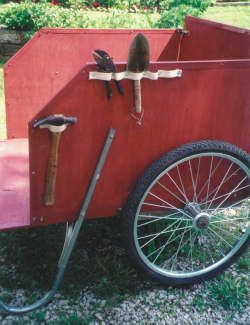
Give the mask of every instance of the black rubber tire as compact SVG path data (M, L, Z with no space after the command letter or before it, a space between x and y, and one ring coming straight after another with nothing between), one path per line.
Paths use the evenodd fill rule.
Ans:
M250 169L250 155L234 145L228 143L217 141L206 140L184 145L171 151L164 155L145 170L145 171L139 178L128 198L122 212L124 243L129 257L132 261L134 265L148 277L153 280L165 285L177 286L190 285L196 283L215 277L227 268L244 252L249 244L250 240L249 236L239 250L228 260L226 262L215 269L202 275L187 278L169 277L156 272L147 266L141 258L137 251L134 239L133 230L136 213L141 200L145 192L153 181L167 168L181 159L188 157L194 154L209 152L214 152L225 153L240 160L242 162Z

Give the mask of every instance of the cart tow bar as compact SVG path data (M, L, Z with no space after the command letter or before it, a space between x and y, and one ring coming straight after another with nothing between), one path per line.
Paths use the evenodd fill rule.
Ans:
M32 311L45 305L50 302L53 297L58 289L61 283L68 263L75 244L87 211L89 205L91 201L97 182L100 178L101 172L111 145L115 135L115 129L111 128L108 134L93 175L90 183L85 197L77 220L69 224L67 223L64 246L58 263L58 271L53 285L51 290L47 293L39 300L32 304L24 307L17 307L5 304L4 302L0 301L0 312L11 314L21 314Z

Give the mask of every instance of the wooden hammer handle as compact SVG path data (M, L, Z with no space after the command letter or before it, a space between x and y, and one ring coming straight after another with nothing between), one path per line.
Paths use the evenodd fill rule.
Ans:
M46 173L45 190L43 200L45 206L51 206L54 204L55 200L54 195L55 191L56 179L57 172L58 158L58 150L60 141L61 133L62 132L51 132L52 141L51 145L51 149Z
M140 80L135 80L134 83L134 93L135 103L135 107L136 113L140 114L142 112L141 99L141 85Z

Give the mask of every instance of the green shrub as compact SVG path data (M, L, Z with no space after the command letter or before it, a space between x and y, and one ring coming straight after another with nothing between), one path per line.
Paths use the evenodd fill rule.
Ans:
M52 5L48 3L27 3L15 4L13 3L8 6L2 11L0 13L0 24L6 25L10 29L25 30L25 40L28 40L34 33L36 31L43 27L79 28L152 28L155 24L159 16L157 13L152 14L146 13L141 13L139 14L124 12L125 10L111 9L107 12L103 12L82 10Z
M28 3L17 4L11 3L0 15L0 24L6 25L9 29L36 31L43 27L89 27L89 21L88 17L81 12L77 10L69 9L56 6L46 3L38 3L40 4Z
M199 9L184 5L182 5L178 7L174 7L169 10L167 10L162 13L160 18L156 24L157 27L162 28L172 28L176 27L183 26L184 20L186 15L198 16L202 13Z
M158 0L141 0L140 3L140 7L145 8L158 8L159 6L160 1Z
M162 0L160 3L160 5L161 9L168 10L178 7L186 6L190 7L195 8L201 12L205 11L212 3L214 1L210 0Z
M89 0L65 0L61 1L62 0L58 1L58 3L65 7L69 8L80 9L86 6L91 6L92 2L91 0L87 1Z
M31 14L27 6L12 4L10 4L10 5L6 10L1 12L0 15L0 24L3 24L7 26L7 27L11 29L26 30L30 30L34 29L34 22L31 16Z

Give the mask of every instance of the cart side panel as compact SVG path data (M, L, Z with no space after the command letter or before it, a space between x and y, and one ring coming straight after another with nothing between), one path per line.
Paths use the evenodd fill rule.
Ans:
M250 59L250 30L243 29L234 27L219 23L212 22L207 20L187 16L185 22L185 29L189 30L190 34L184 37L181 46L181 54L180 59L184 61L189 60L218 60L227 59L225 60L234 59Z
M107 101L103 82L96 80L88 80L88 70L96 70L94 65L83 68L61 92L34 118L42 118L50 114L62 113L68 116L76 116L78 120L77 124L69 127L62 135L59 151L59 163L54 206L45 208L42 204L42 197L44 190L45 174L50 146L50 138L47 130L34 129L31 122L29 129L30 153L31 207L32 224L40 224L55 223L72 219L77 215L109 127L117 128L116 136L113 143L89 210L88 217L92 218L115 215L124 204L139 175L156 159L173 148L189 142L205 139L217 139L233 143L250 152L249 136L250 106L249 84L250 70L250 61L240 61L236 62L158 63L151 64L150 70L179 68L183 69L183 77L173 79L161 79L157 81L142 80L142 99L145 112L142 126L138 126L131 116L130 112L133 107L132 81L122 80L126 96L121 96L114 91L113 99ZM126 67L119 65L119 69L122 70Z
M7 62L4 68L5 74L6 116L7 114L7 138L22 138L28 136L27 127L27 123L34 115L38 113L43 106L75 75L82 65L89 61L93 61L91 52L97 47L106 50L114 57L116 61L124 61L127 59L128 47L138 30L111 30L59 29L42 29L13 57ZM157 60L161 54L166 45L172 37L177 38L174 30L142 30L149 40L152 60ZM176 41L171 41L168 46L167 57L168 60L174 60L176 56Z

